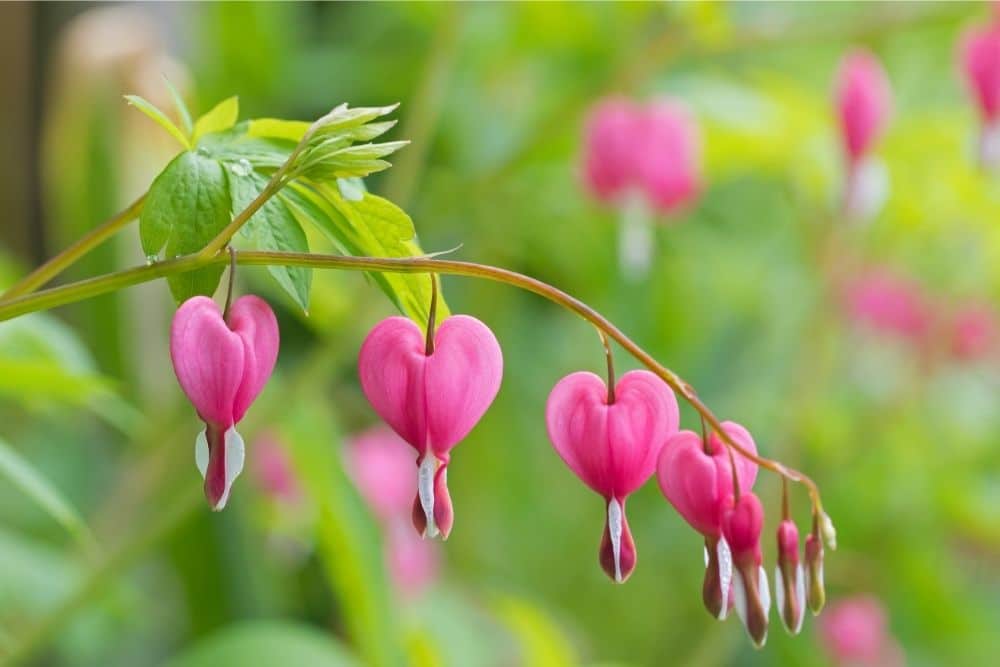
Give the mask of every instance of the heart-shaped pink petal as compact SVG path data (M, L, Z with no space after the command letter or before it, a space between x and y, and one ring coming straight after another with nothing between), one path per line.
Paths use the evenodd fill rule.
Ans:
M627 372L615 386L615 403L607 405L607 389L603 380L591 372L578 372L566 376L552 390L545 410L549 437L560 456L581 480L606 499L615 498L622 500L645 482L653 473L660 450L667 439L676 431L679 421L679 410L673 393L663 381L649 371Z
M234 404L244 376L245 346L241 338L227 327L215 302L208 297L198 296L185 301L176 312L171 329L170 351L175 372L182 389L188 397L203 420L224 430L234 423Z
M691 526L708 538L718 538L721 534L721 519L725 503L733 492L732 469L728 453L718 435L713 433L709 439L710 455L704 451L704 443L699 435L690 431L681 431L671 438L664 447L657 464L658 482L665 497ZM757 465L736 453L734 457L742 490L748 491L753 487L757 473ZM755 443L747 430L735 422L723 422L723 427L728 435L750 452L756 453Z
M246 411L262 390L273 371L277 358L279 346L279 329L274 313L267 303L258 297L251 295L245 295L231 304L229 312L228 323L232 331L242 340L244 347L244 368L243 379L234 400L233 417L235 422L241 421Z

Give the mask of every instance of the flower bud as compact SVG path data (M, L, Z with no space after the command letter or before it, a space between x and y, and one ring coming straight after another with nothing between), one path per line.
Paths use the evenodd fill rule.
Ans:
M705 537L705 555L706 571L703 586L703 601L706 608L715 618L722 620L726 618L733 602L731 597L733 568L732 557L728 544L724 538L711 538Z
M785 519L779 525L777 533L778 561L775 572L775 596L779 614L786 629L792 635L799 634L804 617L805 603L805 579L802 565L799 559L799 536L797 528L791 520Z
M819 614L825 603L825 595L823 565L823 545L815 531L806 536L805 548L807 595L807 603L814 615Z
M763 525L763 507L754 493L744 493L737 499L731 499L723 515L722 528L724 537L728 543L732 553L734 568L733 591L735 608L755 647L763 647L767 637L770 594L765 572L762 565L762 555L760 545L760 536Z

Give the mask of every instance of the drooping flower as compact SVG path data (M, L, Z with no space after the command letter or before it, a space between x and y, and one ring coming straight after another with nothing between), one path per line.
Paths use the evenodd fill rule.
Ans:
M625 513L625 503L628 496L646 482L655 470L657 458L664 443L679 427L679 411L675 395L662 380L650 372L640 370L627 372L615 385L611 394L603 380L591 372L578 372L568 375L555 385L547 401L546 418L548 435L557 452L572 471L588 486L604 498L606 505L606 521L599 554L600 565L614 581L621 583L627 579L635 567L636 551Z
M610 97L596 104L589 113L585 127L583 151L583 174L584 182L591 194L600 201L611 202L619 200L634 183L636 152L639 148L639 107L631 101L622 97Z
M701 190L701 140L698 126L693 116L684 106L669 98L650 102L641 112L639 129L639 144L636 148L636 179L654 209L661 214L671 213L693 202Z
M282 444L272 434L264 434L256 439L253 446L255 453L252 469L259 485L266 494L272 498L287 504L296 504L302 500L303 492L288 455Z
M696 432L680 431L667 441L659 458L657 466L658 483L665 497L691 526L705 537L706 574L703 587L704 605L715 618L723 619L727 616L731 603L732 560L729 546L722 534L722 518L726 503L733 493L733 466L724 445L717 433L712 433L705 442ZM758 468L754 462L739 456L734 459L741 489L750 490L755 482ZM725 432L745 449L755 454L756 446L750 433L739 424L727 421L722 424Z
M775 596L779 614L786 629L792 635L798 634L801 629L806 605L805 594L805 576L799 556L799 534L795 522L785 518L779 525L777 535L778 560L775 571Z
M819 635L824 647L837 665L864 667L902 667L905 661L901 648L888 631L885 609L878 599L870 595L858 595L833 602L819 621Z
M845 293L848 313L851 318L877 331L897 336L918 344L922 342L930 332L934 319L932 302L920 284L913 280L901 277L885 269L874 269L863 274L848 285Z
M841 61L835 85L835 102L847 164L843 205L845 213L852 218L871 218L883 202L887 193L887 178L882 166L869 157L876 142L886 127L891 109L891 92L888 79L881 65L873 55L865 51L856 50L847 54Z
M419 538L408 524L417 487L413 472L414 460L411 447L388 427L380 425L349 438L346 449L348 472L365 501L379 520L383 532L386 566L398 591L407 596L415 596L436 578L439 568L440 555L434 543Z
M755 494L744 491L737 499L731 496L723 513L722 524L723 535L730 547L734 568L732 586L736 611L754 645L759 648L766 642L770 604L770 594L766 573L763 567L760 540L764 517L762 505Z
M979 113L982 126L979 143L979 159L984 166L994 167L1000 160L1000 81L1000 24L994 23L987 26L975 26L968 29L964 34L960 42L960 65L970 91Z
M1000 324L996 310L986 304L969 303L961 306L952 316L950 324L950 349L952 356L961 361L969 362L984 359L996 350L1000 337Z
M195 457L197 466L205 480L204 489L211 507L217 511L225 507L233 482L242 471L244 459L244 444L235 427L265 385L273 370L277 358L279 337L277 321L270 307L258 297L246 295L233 302L226 320L212 299L202 296L192 297L179 307L174 317L171 330L170 352L178 382L207 426L196 438Z
M446 539L453 525L453 509L447 486L447 470L451 449L468 434L489 407L499 390L503 368L502 354L496 338L486 325L472 317L460 315L447 318L433 335L433 349L428 351L424 335L413 321L403 317L390 317L378 324L368 335L359 353L359 375L363 391L375 410L393 430L417 451L418 491L413 507L412 518L418 532L432 538L439 533Z

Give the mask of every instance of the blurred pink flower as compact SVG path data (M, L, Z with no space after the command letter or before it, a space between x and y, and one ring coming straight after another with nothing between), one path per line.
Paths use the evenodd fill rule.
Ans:
M254 444L253 474L258 484L266 494L275 499L292 504L299 502L302 498L302 490L289 459L288 454L281 443L272 434L266 434L259 437Z
M440 567L440 553L437 544L423 538L414 532L407 517L400 520L391 522L386 528L385 541L387 568L398 591L408 597L414 597L437 579Z
M917 343L929 333L933 319L932 306L922 287L914 281L901 278L884 269L875 269L854 280L846 289L846 307L851 318L881 332L900 336Z
M901 667L906 662L903 653L897 642L888 633L885 610L880 601L871 595L858 595L839 600L829 605L826 611L819 618L819 635L822 643L835 663L839 665L882 667Z
M874 143L885 128L891 108L891 92L888 79L881 65L873 55L863 50L853 50L841 60L835 87L835 103L839 117L845 151L852 165L861 160L872 148Z
M651 103L643 110L640 119L640 143L635 149L637 179L654 208L661 213L672 212L692 202L701 191L701 140L698 126L693 116L682 105L670 100L659 100Z
M624 97L609 97L597 103L590 112L586 122L583 152L583 174L585 183L593 196L599 200L610 202L619 199L634 182L634 162L639 143L640 110L636 104Z
M952 318L950 330L950 351L955 358L964 361L980 360L986 357L994 350L1000 335L997 312L987 304L970 303L959 308Z
M968 29L961 38L959 52L960 66L982 121L982 127L979 143L979 157L982 164L990 167L1000 161L1000 127L997 122L1000 115L1000 25L993 24L988 26L974 26Z
M387 426L378 425L350 438L346 449L348 471L357 488L376 516L383 522L387 522L398 516L408 517L417 491L416 479L413 473L415 457L413 450L403 439Z

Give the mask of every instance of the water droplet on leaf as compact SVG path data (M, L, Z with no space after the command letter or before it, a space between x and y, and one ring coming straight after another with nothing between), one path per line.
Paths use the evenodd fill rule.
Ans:
M252 166L248 160L242 157L240 160L234 163L230 164L230 168L233 173L238 176L248 176L252 170Z
M206 157L210 156L211 154L207 147L202 146L197 148L196 153L201 156Z
M151 265L155 263L158 259L157 255L153 254L145 256L146 263L147 265Z

